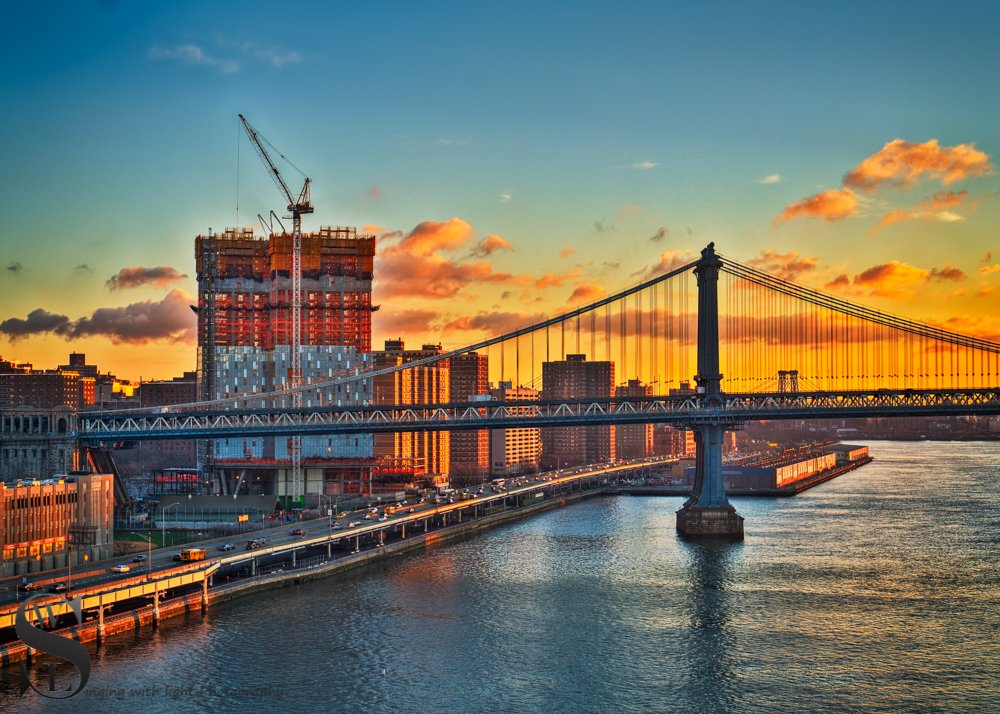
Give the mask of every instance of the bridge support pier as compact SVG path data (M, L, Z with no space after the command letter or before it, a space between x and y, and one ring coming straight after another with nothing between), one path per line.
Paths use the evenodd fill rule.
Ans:
M677 513L677 530L683 537L695 539L709 538L735 540L744 540L743 517L739 515L726 497L722 475L722 442L726 427L719 425L706 425L695 431L696 453L695 481L691 496Z
M726 497L722 473L722 443L725 430L735 425L713 419L693 424L696 442L696 458L695 481L691 497L677 513L677 530L685 538L743 540L743 521ZM695 377L697 392L707 410L719 409L723 404L719 363L718 278L722 262L714 250L714 243L710 243L702 252L695 271L698 287L698 334L697 351L698 373Z

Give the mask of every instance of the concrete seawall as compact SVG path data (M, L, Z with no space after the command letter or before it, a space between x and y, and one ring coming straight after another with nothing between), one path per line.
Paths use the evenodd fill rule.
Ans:
M538 513L603 494L603 487L548 498L540 503L486 516L408 537L404 540L333 559L313 566L272 573L212 587L208 592L208 602L203 606L201 593L192 593L162 601L159 606L158 620L185 615L202 615L206 606L265 590L289 586L382 561L410 552L429 549ZM106 616L102 633L95 618L81 624L52 631L83 643L100 641L109 636L155 627L153 605L148 605L127 612ZM19 641L0 646L0 665L6 666L26 659L30 662L36 655L31 649Z

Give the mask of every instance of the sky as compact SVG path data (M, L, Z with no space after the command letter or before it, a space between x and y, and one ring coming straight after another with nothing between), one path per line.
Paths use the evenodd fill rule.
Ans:
M992 339L1000 339L1000 203L999 46L1000 6L993 2L796 2L304 3L100 2L7 3L0 33L0 129L4 157L0 186L0 356L51 369L75 351L124 378L160 379L194 369L195 235L255 220L283 203L237 123L240 112L312 180L315 212L303 226L352 225L377 235L375 339L439 340L452 348L629 286L658 266L674 265L712 241L727 256L865 304ZM282 163L288 182L297 187L302 176Z

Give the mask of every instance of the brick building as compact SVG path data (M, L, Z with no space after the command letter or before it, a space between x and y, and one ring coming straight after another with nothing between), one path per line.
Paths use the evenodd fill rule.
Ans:
M569 354L564 361L543 362L542 387L542 400L580 399L585 398L608 398L613 395L615 386L615 364L609 361L587 362L584 354ZM615 425L610 425L580 427L554 427L544 429L542 433L543 448L542 466L546 468L559 467L606 462L615 458Z

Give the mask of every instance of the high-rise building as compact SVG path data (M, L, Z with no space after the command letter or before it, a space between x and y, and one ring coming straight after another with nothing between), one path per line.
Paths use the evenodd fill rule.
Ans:
M198 283L199 396L203 401L248 395L271 391L291 385L292 303L292 236L286 232L258 239L249 227L196 237L195 246ZM352 227L322 227L318 232L302 234L301 355L301 384L306 385L369 367L372 311L371 290L376 237L358 234ZM263 437L215 441L202 450L202 468L211 468L217 479L217 488L223 495L247 490L250 484L264 495L287 496L292 489L290 438ZM305 494L361 491L373 462L371 435L341 435L301 438L302 475ZM372 389L368 380L345 385L324 403L352 405L371 401ZM324 397L305 391L302 406L319 406Z
M490 471L490 436L488 430L458 430L450 433L450 472L452 485L468 485L485 481ZM450 400L455 403L475 401L477 397L485 397L488 393L488 355L473 352L450 358Z
M78 459L76 445L77 415L75 409L65 405L59 405L46 409L37 409L25 406L9 408L0 408L0 480L43 480L74 469Z
M408 469L414 478L447 475L450 469L450 433L442 431L380 433L375 435L374 454L383 462ZM450 400L450 360L442 360L434 363L374 377L374 402L380 405L430 404L445 404ZM376 369L396 366L443 353L441 346L427 344L418 350L406 350L402 339L385 341L385 350L375 352L373 358Z
M615 386L615 364L609 361L587 362L584 354L567 354L565 361L543 362L543 379L542 400L551 400L612 397ZM615 458L615 425L580 427L548 427L542 432L543 449L542 466L547 467L559 467L605 462Z
M493 476L506 476L530 473L538 470L542 447L539 428L509 428L490 430L490 471ZM507 402L520 401L539 401L539 390L522 387L513 387L512 382L502 380L496 388L489 391L494 400ZM510 408L513 416L524 415L530 407L515 407Z
M645 458L651 454L653 449L653 424L627 424L616 426L615 439L616 458L623 459ZM624 385L620 385L615 388L615 396L619 398L639 397L652 396L652 385L643 385L638 379L631 379Z

